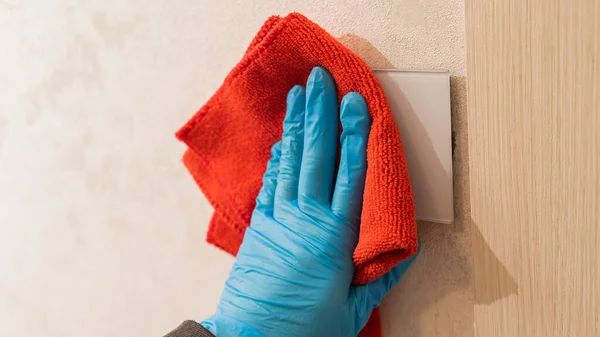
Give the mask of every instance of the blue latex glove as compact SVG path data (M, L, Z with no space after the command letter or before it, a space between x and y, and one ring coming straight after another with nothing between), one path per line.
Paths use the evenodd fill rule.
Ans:
M335 83L326 70L316 67L310 74L306 87L296 86L289 92L282 140L274 145L253 215L215 314L201 324L218 337L251 336L354 337L364 327L373 309L379 305L384 296L399 280L415 257L404 261L379 279L365 285L351 286L354 270L352 255L357 243L366 171L366 146L371 123L364 97L352 91L343 97L339 114L342 126L340 163L336 179L335 173L338 144L338 109Z

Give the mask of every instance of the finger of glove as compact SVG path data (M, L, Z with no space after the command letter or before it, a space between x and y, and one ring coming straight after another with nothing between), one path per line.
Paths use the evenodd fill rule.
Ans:
M330 205L333 186L335 164L338 140L338 113L336 90L334 80L326 70L320 67L314 67L307 81L306 96L305 123L303 153L299 183L298 200L300 209L305 210L310 209L314 201L320 205Z
M283 132L281 144L281 156L279 166L279 173L277 179L276 197L275 202L279 199L288 201L297 199L298 195L298 187L300 172L300 167L302 160L302 153L304 138L304 113L306 97L304 86L294 86L289 92L287 98L286 114L283 125Z
M355 286L353 289L355 298L356 308L359 320L364 320L363 324L365 324L373 309L379 306L385 295L391 290L393 286L397 284L405 273L420 251L420 245L416 254L398 264L384 275L379 278L364 285Z
M366 102L362 96L354 91L345 95L342 100L340 110L340 118L343 130L340 140L341 145L340 162L334 191L331 206L331 210L335 215L344 219L355 225L359 225L361 212L367 165L367 160L366 156L367 144L371 123Z
M256 200L257 204L257 208L262 207L272 208L274 203L274 198L276 189L278 173L279 173L279 165L281 154L281 141L279 141L273 145L271 149L271 158L269 159L265 173L263 176L263 185L258 195Z

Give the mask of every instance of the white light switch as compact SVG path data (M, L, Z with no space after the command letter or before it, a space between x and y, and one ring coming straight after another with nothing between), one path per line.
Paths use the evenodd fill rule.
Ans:
M415 203L417 219L443 223L452 223L454 218L453 201L452 150L450 96L450 77L448 72L439 71L387 70L373 70L383 88L389 101L396 121L399 127L409 172Z

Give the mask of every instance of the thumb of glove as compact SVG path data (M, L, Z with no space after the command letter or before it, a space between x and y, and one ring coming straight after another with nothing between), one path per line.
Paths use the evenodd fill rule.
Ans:
M371 314L372 310L379 306L385 295L390 291L392 287L398 283L416 257L419 253L421 248L421 244L419 241L419 247L416 254L401 262L381 277L367 284L355 286L351 295L355 297L356 309L357 318L361 328L366 324Z

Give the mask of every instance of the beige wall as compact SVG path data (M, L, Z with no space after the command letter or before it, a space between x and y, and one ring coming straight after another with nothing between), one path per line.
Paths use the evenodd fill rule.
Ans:
M0 335L40 337L77 336L159 336L186 318L200 319L212 313L233 258L202 242L212 210L178 160L184 147L175 141L173 133L213 93L229 70L235 65L255 32L267 16L297 10L317 22L375 67L450 69L453 75L453 124L455 135L456 225L421 224L419 231L424 244L423 252L399 286L383 303L383 320L386 336L469 336L473 334L473 308L466 124L464 7L462 0L316 1L138 1L0 0L0 247ZM484 299L494 303L498 295Z

